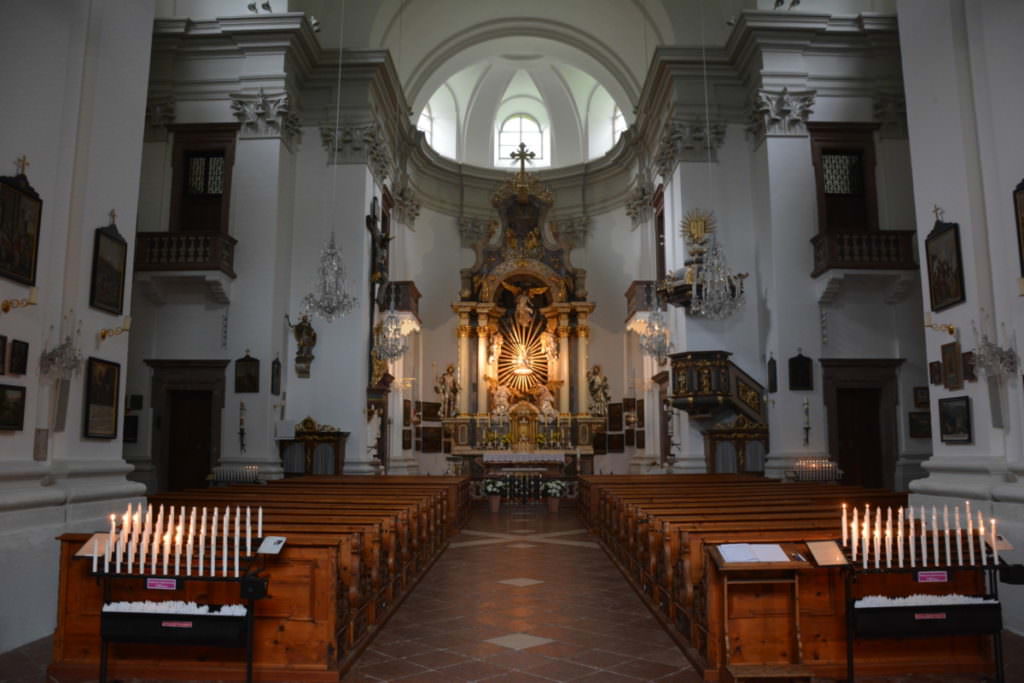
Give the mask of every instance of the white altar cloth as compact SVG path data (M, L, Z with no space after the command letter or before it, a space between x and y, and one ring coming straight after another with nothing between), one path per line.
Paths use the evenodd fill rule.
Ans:
M535 463L539 462L548 463L558 463L560 464L564 462L564 455L560 453L541 453L537 452L533 453L501 452L487 452L483 454L483 459L485 463Z

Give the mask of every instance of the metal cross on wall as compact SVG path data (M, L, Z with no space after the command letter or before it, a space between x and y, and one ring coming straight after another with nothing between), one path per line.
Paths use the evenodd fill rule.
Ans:
M17 175L25 175L25 172L30 163L25 155L23 154L15 160L15 164L17 171Z
M536 156L534 152L527 150L525 143L521 142L520 143L517 151L513 151L510 155L511 160L520 162L520 175L525 175L525 165L527 161L532 161Z

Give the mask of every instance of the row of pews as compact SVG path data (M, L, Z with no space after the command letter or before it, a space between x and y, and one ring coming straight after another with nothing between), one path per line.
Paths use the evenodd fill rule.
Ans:
M785 483L747 475L671 475L613 476L581 476L579 513L635 588L656 613L707 682L776 678L809 681L811 676L842 679L847 672L847 614L851 598L871 594L956 593L977 595L986 591L982 572L951 572L947 583L917 584L913 573L881 572L854 575L837 566L818 566L811 558L806 542L841 539L841 505L896 508L907 504L905 493L811 482ZM980 636L947 636L939 638L858 641L853 645L858 675L883 675L941 671L946 673L991 671L993 658L990 639ZM725 543L778 543L792 560L775 564L729 566L717 549Z
M311 476L274 481L266 485L243 485L151 495L150 506L263 507L264 536L283 536L288 538L280 555L262 557L261 575L269 579L269 596L256 602L253 625L253 653L255 681L338 681L354 659L467 519L470 505L469 479L458 477L412 477ZM60 573L58 615L50 674L60 681L96 679L101 649L100 611L106 589L108 601L177 600L208 604L239 603L239 584L195 578L179 582L177 590L147 591L145 577L101 580L90 574L90 559L74 556L91 535L67 534L60 537ZM245 675L244 651L228 648L119 643L109 645L110 678L154 677L191 680L241 680Z

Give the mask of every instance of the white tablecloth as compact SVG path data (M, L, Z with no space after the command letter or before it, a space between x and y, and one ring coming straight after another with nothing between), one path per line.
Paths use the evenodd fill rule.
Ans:
M483 459L485 463L530 463L528 462L560 463L564 463L564 456L559 453L526 453L504 452L489 452L483 454Z

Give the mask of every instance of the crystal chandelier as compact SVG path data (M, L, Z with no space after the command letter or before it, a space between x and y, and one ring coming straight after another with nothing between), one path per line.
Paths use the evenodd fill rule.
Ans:
M81 322L79 322L74 333L68 333L61 344L48 351L44 350L40 356L40 370L42 375L47 376L52 374L56 379L68 380L80 366L83 357L81 352L77 347L77 343L81 330ZM70 316L65 316L66 322Z
M384 319L378 325L375 333L374 352L378 359L390 362L394 361L401 357L408 348L408 344L402 332L402 322L392 308Z
M656 358L659 364L663 363L672 347L669 327L661 305L660 296L656 302L651 302L650 289L647 293L647 303L649 310L637 312L627 326L627 330L631 331L638 335L640 348L643 353L651 357Z
M976 356L976 362L988 377L997 377L1001 375L1015 375L1019 364L1019 358L1015 349L1009 343L1006 348L1000 347L997 343L990 340L987 334L983 333L979 337L977 327L972 320L972 325L977 345ZM1003 336L1006 337L1005 325L1003 327Z
M700 262L696 264L693 286L693 295L690 305L690 314L717 320L727 318L742 307L744 299L744 290L743 281L748 274L734 274L726 263L725 255L713 233L710 239L710 245Z
M321 255L317 281L314 287L315 293L311 292L303 298L302 315L315 314L330 322L352 310L357 302L356 298L344 290L343 284L345 273L341 255L335 245L333 231Z

